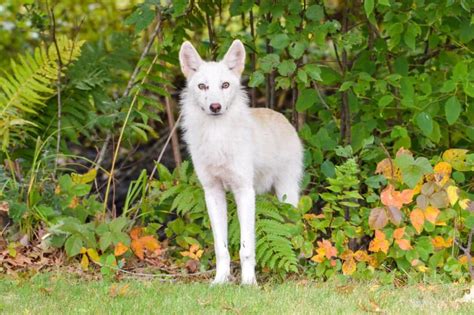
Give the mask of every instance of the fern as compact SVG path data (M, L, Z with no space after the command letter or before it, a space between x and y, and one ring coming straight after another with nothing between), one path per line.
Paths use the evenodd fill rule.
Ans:
M53 44L47 48L43 47L36 48L33 55L27 54L19 57L19 62L11 61L11 73L5 72L5 77L0 77L0 141L2 150L6 151L9 146L11 139L22 141L26 136L27 132L37 125L29 117L37 117L45 105L45 102L54 95L56 91L53 86L57 79L59 69L58 62L58 54ZM60 56L65 66L79 57L80 53L80 48L83 42L74 42L64 37L59 37L57 43Z

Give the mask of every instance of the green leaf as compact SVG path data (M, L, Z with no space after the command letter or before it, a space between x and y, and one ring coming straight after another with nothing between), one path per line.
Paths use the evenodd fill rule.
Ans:
M456 88L456 82L451 80L446 80L448 81L444 81L443 85L440 90L440 92L444 93L448 93L454 91Z
M278 72L283 76L288 76L293 73L296 69L296 65L293 60L284 60L283 63L282 61L278 67Z
M83 246L83 242L79 235L75 234L73 234L66 240L65 245L66 254L70 257L74 256L80 253L80 251Z
M271 38L270 43L271 46L276 49L282 49L286 48L289 44L290 43L290 39L288 35L284 33L279 33Z
M299 69L297 73L297 77L300 82L304 84L306 84L308 82L308 78L307 74L303 69Z
M324 10L322 6L318 5L312 5L308 7L306 11L306 17L310 20L315 21L319 21L324 18Z
M468 69L467 64L463 61L459 61L455 66L453 70L453 75L452 77L454 81L462 81L466 79L467 79L468 73Z
M264 57L259 59L260 67L261 70L265 73L269 73L274 69L277 67L280 62L280 58L279 55L275 54L269 54L264 56Z
M312 107L316 102L317 94L315 90L313 89L305 89L301 91L300 91L296 104L296 110L300 112L302 112Z
M381 5L387 6L391 6L389 0L378 0L378 3Z
M290 45L289 50L290 55L295 59L299 59L303 54L305 50L305 46L304 43L300 42L297 42Z
M364 0L364 9L367 16L368 18L371 15L374 9L374 0Z
M111 232L106 232L100 237L99 244L100 250L103 252L107 250L107 249L112 243L112 241L113 237Z
M433 122L431 117L429 113L423 112L422 112L417 115L415 119L418 126L422 131L424 135L428 136L432 134L433 128Z
M265 80L264 74L260 71L254 71L256 72L252 73L248 84L251 87L256 87L262 84Z
M445 105L445 109L446 119L449 125L453 125L458 119L462 110L461 105L456 96L451 96L448 100Z
M422 157L415 159L409 154L402 154L395 159L395 163L400 169L402 173L402 179L410 188L414 188L424 175L434 172L430 163L426 158Z
M314 80L317 81L322 81L321 74L321 70L319 66L314 64L306 64L304 67L305 72Z
M391 103L394 99L395 98L391 95L384 95L384 96L380 98L378 102L378 106L381 108L383 108Z

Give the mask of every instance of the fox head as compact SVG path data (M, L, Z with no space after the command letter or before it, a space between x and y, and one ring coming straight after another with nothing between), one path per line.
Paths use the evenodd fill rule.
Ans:
M244 46L240 40L235 40L232 44L222 60L218 62L209 62L203 61L198 53L191 43L187 41L182 44L179 55L181 69L187 80L187 95L193 97L193 103L201 108L206 114L217 116L225 114L240 91L240 78L245 66L245 50Z

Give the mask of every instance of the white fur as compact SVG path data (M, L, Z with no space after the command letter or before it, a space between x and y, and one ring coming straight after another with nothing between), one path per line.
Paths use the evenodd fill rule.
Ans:
M187 79L187 86L182 95L182 105L184 137L189 149L196 172L205 192L205 197L214 237L216 258L216 276L213 283L226 283L230 276L230 259L227 243L227 213L225 192L229 190L233 192L236 201L241 230L241 242L240 255L243 284L256 284L255 267L255 195L274 189L279 199L296 206L299 199L299 185L302 175L303 148L295 130L284 116L274 111L262 108L256 109L249 108L247 97L240 84L240 76L244 68L245 58L245 50L242 43L236 39L221 62L204 62L189 42L183 43L180 53L181 68ZM219 103L222 107L220 115L213 115L209 108L211 103ZM205 84L208 88L204 90L198 88L198 84ZM221 88L224 82L230 83L228 88Z

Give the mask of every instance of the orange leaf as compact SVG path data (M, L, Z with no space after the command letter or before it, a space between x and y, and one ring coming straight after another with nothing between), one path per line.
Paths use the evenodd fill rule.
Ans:
M440 210L434 207L428 206L424 211L424 215L427 221L432 222L430 223L435 224L436 222L436 220L440 212Z
M404 234L405 230L405 227L403 227L395 229L393 235L394 239L398 239L397 240L402 238Z
M74 196L71 201L69 205L68 206L69 208L74 209L79 205L79 198L76 196Z
M114 255L116 256L120 256L127 252L128 248L128 247L121 242L118 242L115 247L114 251Z
M156 239L155 237L151 235L147 235L140 238L139 240L146 249L150 251L155 251L159 249L160 247L160 243Z
M410 243L410 240L402 239L396 239L395 241L399 247L403 250L408 250L412 249L412 247Z
M414 194L414 190L408 189L401 191L396 191L393 186L390 184L381 192L381 201L384 205L388 206L392 206L396 207L400 209L403 205L411 202Z
M136 239L132 239L131 244L131 248L136 256L141 260L145 259L144 258L144 250L143 245L140 241Z
M356 270L356 263L354 259L352 257L344 262L342 266L342 270L344 275L349 275L353 274Z
M452 246L453 241L452 238L450 238L446 240L442 237L441 236L437 236L432 239L432 243L436 250L437 249L448 248Z
M389 243L385 235L382 231L376 229L375 234L375 238L370 242L369 246L369 250L373 252L377 252L381 251L387 254L388 252L389 247Z
M422 210L418 208L415 208L410 214L410 220L416 230L419 235L423 229L424 219L424 215Z
M326 240L322 240L317 242L320 248L323 248L325 251L325 255L327 259L331 259L332 257L336 257L338 253L337 254L337 249L334 247L333 246L330 241Z
M143 228L141 227L135 227L131 230L130 235L130 236L132 240L137 240L140 236L142 232Z

